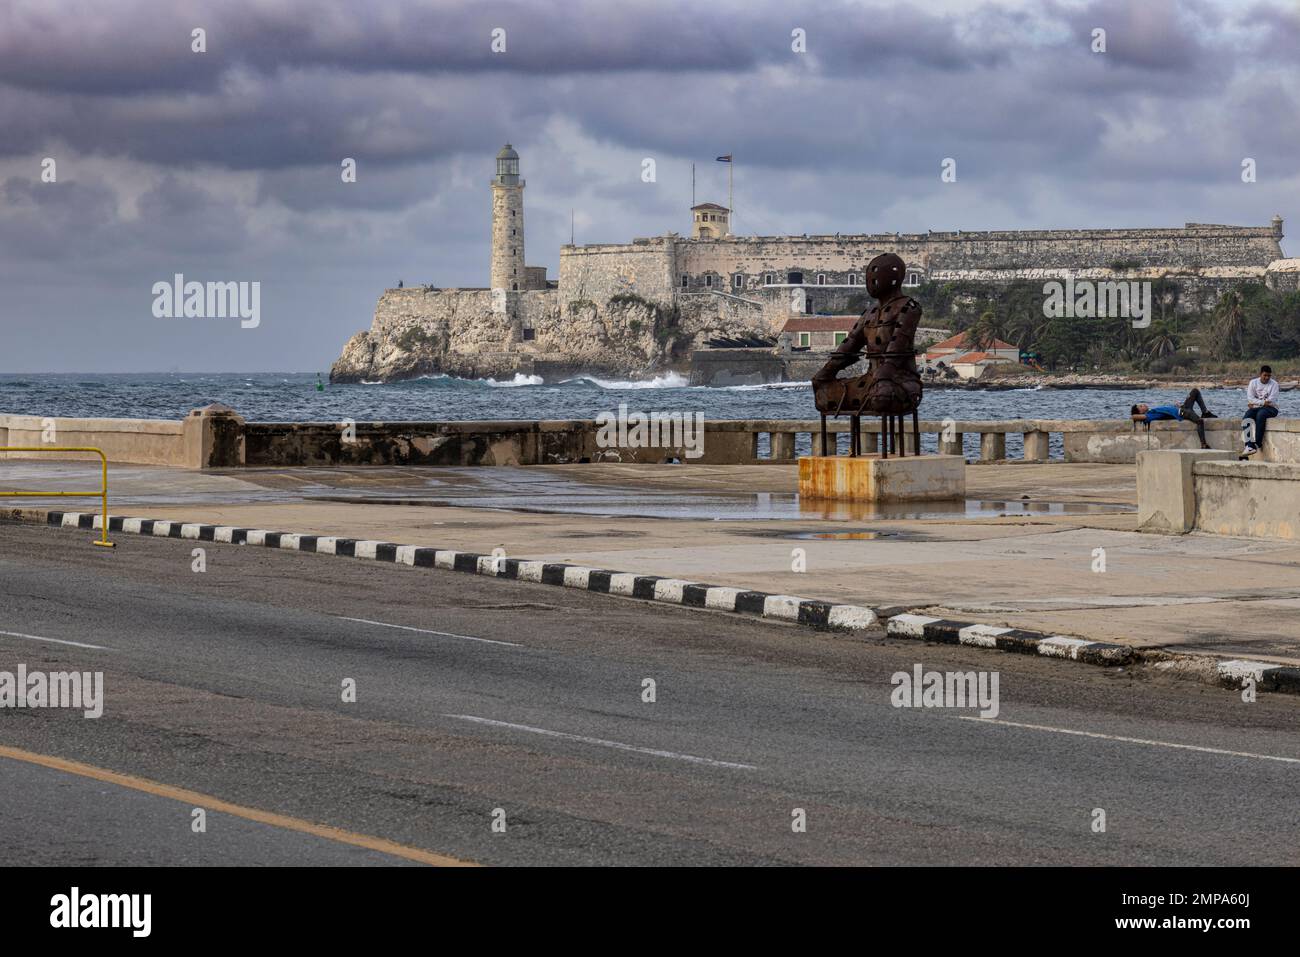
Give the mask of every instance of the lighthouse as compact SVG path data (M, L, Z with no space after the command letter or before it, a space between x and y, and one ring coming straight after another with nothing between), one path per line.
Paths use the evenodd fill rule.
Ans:
M492 235L490 277L490 288L517 292L528 288L524 254L523 192L525 183L519 174L519 154L507 143L498 153L496 159L496 176L491 180L492 196Z

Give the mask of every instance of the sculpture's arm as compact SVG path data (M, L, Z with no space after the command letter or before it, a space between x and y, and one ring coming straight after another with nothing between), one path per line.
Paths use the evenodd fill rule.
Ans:
M860 320L841 344L835 349L826 363L811 379L814 384L827 382L835 379L840 371L854 364L865 347L865 324Z

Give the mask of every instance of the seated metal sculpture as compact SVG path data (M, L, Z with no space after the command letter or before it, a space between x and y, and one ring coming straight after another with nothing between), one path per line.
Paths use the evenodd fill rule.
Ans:
M815 401L821 416L822 454L828 454L826 416L850 415L851 426L850 456L861 455L861 415L881 415L881 455L886 459L892 450L905 456L905 415L912 414L914 454L920 455L918 407L922 398L922 384L915 360L914 336L922 314L921 305L901 292L906 271L902 258L889 252L872 259L866 270L866 289L878 303L865 311L848 335L812 379ZM836 374L858 361L865 354L869 370L861 376L839 379Z

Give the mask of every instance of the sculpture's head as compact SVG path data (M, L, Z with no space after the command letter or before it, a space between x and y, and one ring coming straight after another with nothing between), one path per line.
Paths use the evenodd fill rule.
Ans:
M869 294L877 300L884 300L901 289L905 274L905 263L900 257L892 252L876 256L869 264L866 271L866 287Z

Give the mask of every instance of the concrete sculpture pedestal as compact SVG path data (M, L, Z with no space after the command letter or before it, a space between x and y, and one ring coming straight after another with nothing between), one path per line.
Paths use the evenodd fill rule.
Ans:
M799 493L802 500L827 500L870 502L905 502L965 499L965 459L957 455L892 456L886 459L870 455L857 457L839 456L811 456L799 458Z

